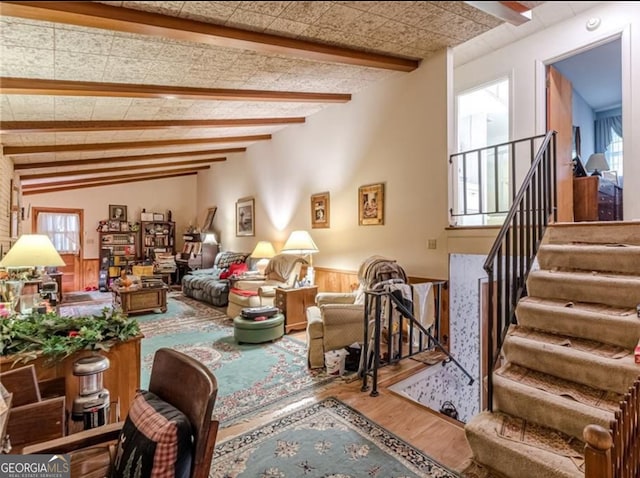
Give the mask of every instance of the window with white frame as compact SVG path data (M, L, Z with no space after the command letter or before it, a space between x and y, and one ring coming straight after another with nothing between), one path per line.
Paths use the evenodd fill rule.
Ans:
M496 148L496 149L457 157L453 169L454 181L453 210L458 225L480 225L492 223L492 211L502 217L497 211L506 211L510 203L510 161L508 148ZM509 93L510 85L509 78L502 78L483 86L462 92L456 95L456 149L458 153L474 150L507 142L509 138ZM500 223L502 218L497 218Z
M80 219L78 214L68 213L62 213L40 212L37 217L37 227L38 233L47 235L50 239L59 253L79 254L80 250Z

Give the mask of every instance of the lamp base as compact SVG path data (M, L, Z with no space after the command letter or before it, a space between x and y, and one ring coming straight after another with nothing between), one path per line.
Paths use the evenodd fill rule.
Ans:
M269 262L269 259L261 259L256 262L256 270L258 271L259 275L264 276L265 274L265 270Z
M315 285L315 272L313 267L312 266L308 266L306 272L306 284L310 286Z

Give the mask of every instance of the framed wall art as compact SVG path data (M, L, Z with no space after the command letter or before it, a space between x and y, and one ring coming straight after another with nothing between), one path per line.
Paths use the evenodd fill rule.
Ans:
M255 236L254 198L244 198L238 200L236 203L236 236Z
M208 208L204 219L201 228L201 232L214 232L213 223L217 210L217 206L213 206L215 207Z
M127 221L127 206L123 205L109 205L109 220L122 221Z
M311 195L311 220L312 228L330 228L330 197L329 192L322 193Z
M359 199L359 225L384 225L384 183L378 183L376 184L367 185L359 187L358 201Z

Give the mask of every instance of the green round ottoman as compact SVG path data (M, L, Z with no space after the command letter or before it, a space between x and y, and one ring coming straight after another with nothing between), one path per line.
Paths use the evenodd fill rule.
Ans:
M245 319L240 316L235 317L233 321L234 327L234 334L235 340L239 343L261 343L276 340L284 335L284 326L285 318L283 314L277 314L264 320L257 320Z

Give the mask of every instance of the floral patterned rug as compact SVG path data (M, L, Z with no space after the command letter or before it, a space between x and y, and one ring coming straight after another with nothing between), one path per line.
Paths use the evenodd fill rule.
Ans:
M141 345L141 388L147 387L154 354L159 347L169 347L185 353L206 364L214 373L218 382L219 390L214 412L223 427L245 420L274 406L278 406L285 400L294 400L297 395L328 383L336 378L321 371L308 369L305 343L286 335L272 343L238 345L234 338L232 320L220 309L184 296L179 292L169 293L167 304L168 308L166 314L156 313L137 316L144 336Z
M300 477L317 478L456 478L458 475L335 398L328 398L269 423L254 430L220 443L216 448L210 474L210 478L296 478Z

